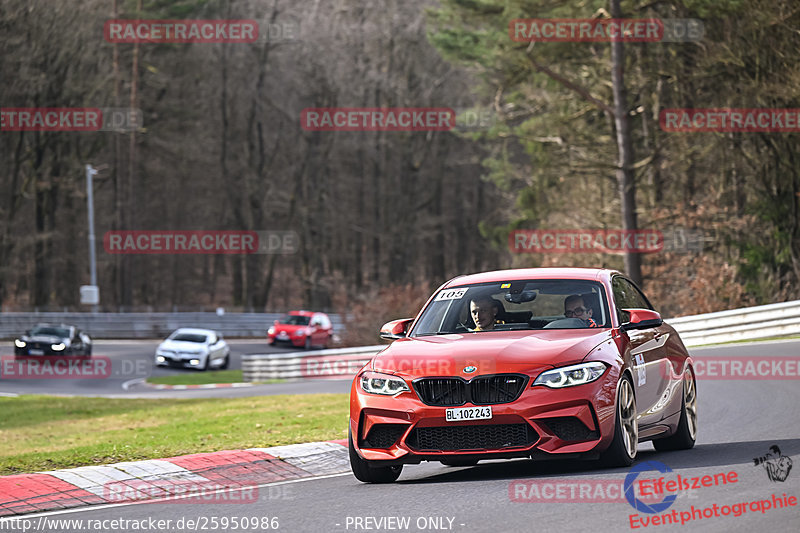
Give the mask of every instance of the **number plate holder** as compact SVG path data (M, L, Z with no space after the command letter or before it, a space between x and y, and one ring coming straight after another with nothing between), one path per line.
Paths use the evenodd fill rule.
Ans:
M446 422L455 422L475 420L483 420L492 418L492 408L489 406L478 406L474 407L454 408L446 408Z

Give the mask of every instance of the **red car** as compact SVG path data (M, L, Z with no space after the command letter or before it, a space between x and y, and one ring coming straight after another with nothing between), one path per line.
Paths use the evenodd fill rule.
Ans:
M611 467L632 465L639 442L652 440L657 450L689 449L694 445L697 428L697 404L693 362L676 331L663 321L640 289L619 272L599 269L554 268L497 271L454 278L437 289L416 318L388 322L381 330L381 337L398 339L372 359L357 375L351 388L349 430L350 463L355 477L363 482L394 482L405 464L436 460L446 465L472 465L483 459L527 457L599 459Z
M289 344L296 347L303 347L310 350L314 346L321 346L326 349L333 336L333 329L329 317L324 313L305 311L291 311L276 322L268 330L267 334L269 344L273 345L280 344Z

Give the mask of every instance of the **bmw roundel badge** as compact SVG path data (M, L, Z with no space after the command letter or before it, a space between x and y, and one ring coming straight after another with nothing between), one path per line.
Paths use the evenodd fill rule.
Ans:
M463 369L464 374L465 373L472 373L476 371L478 367L474 366L468 366Z

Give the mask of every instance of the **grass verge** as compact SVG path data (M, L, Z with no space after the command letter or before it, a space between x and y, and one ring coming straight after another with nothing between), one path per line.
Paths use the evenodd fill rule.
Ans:
M147 382L153 384L178 385L210 384L225 383L235 383L243 381L243 374L242 370L220 370L216 371L207 371L203 372L191 371L176 375L153 377L148 378Z
M0 475L136 460L162 458L192 453L269 446L347 438L348 394L311 394L307 395L284 395L222 399L163 400L57 397L34 395L0 399Z

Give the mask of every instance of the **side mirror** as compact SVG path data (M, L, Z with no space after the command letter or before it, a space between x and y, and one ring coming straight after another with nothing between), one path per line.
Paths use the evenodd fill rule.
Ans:
M622 309L621 312L628 320L620 326L624 330L645 329L662 325L663 321L659 313L648 309Z
M408 328L413 321L413 318L408 318L404 319L394 320L383 325L380 330L380 337L385 339L394 340L406 337L405 336Z

